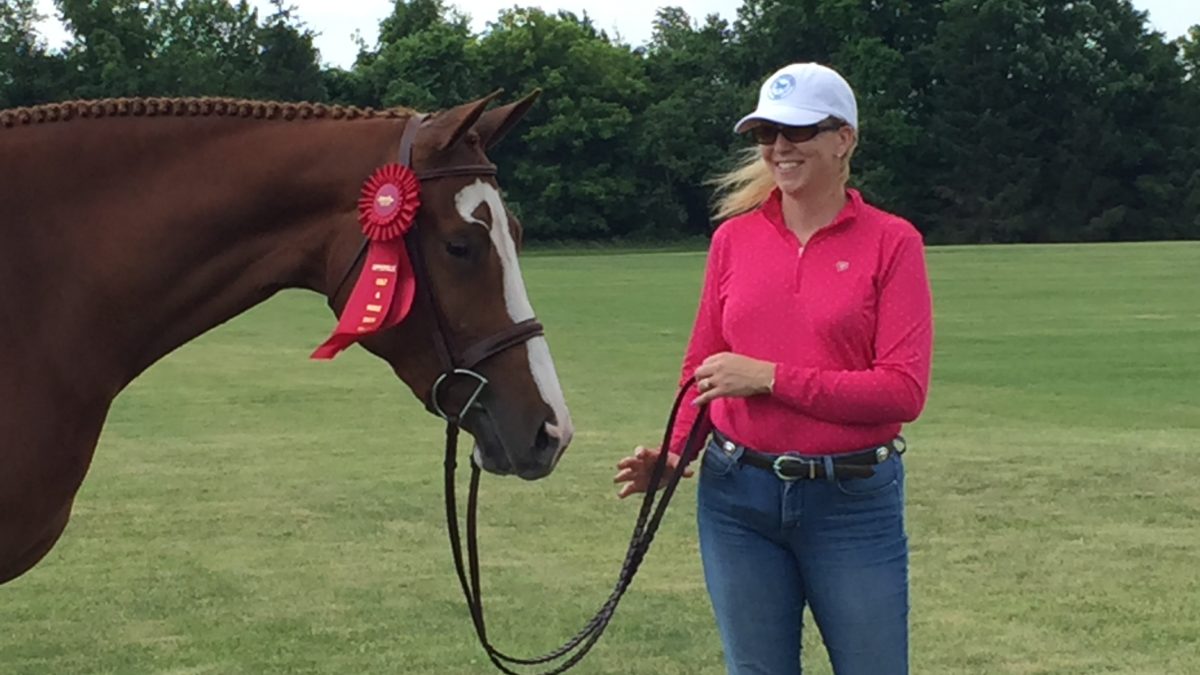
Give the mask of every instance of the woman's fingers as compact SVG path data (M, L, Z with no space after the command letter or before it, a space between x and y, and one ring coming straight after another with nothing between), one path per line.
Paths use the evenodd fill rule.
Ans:
M659 458L661 450L638 446L634 454L618 461L617 466L618 470L613 479L613 483L625 483L618 492L618 498L625 498L632 494L645 491L648 485L650 477ZM677 464L678 457L668 456L666 472L673 471ZM689 477L695 474L690 467L684 470L683 477Z
M638 473L637 468L625 468L618 472L614 477L613 482L617 483L636 480Z
M692 402L692 406L698 406L706 404L719 397L726 394L720 385L712 384L710 387L702 391Z
M645 488L643 486L639 488L635 483L629 483L622 488L618 493L618 498L623 499L637 492L643 492Z
M637 446L635 453L620 460L617 464L618 469L632 468L640 463L644 462L648 459L652 461L657 458L658 452L655 450L651 450L642 446Z

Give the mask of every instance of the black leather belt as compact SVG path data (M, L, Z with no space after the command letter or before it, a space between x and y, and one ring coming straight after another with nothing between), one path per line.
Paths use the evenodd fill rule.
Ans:
M823 479L827 477L827 459L822 456L802 456L795 454L774 454L757 451L733 441L715 428L713 432L714 439L723 452L732 456L738 449L742 451L738 461L751 466L773 471L778 478L785 481ZM865 478L875 475L874 466L888 460L894 455L902 455L907 447L903 437L899 436L887 443L860 451L830 457L834 478Z

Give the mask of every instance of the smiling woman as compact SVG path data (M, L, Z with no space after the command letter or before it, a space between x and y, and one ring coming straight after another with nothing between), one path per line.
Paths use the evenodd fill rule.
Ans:
M904 675L908 666L908 549L903 523L904 478L902 424L914 420L923 408L929 381L932 340L931 303L920 234L910 223L867 204L856 190L846 188L850 158L857 143L858 109L851 86L830 67L804 62L782 68L763 83L757 108L734 126L757 142L741 167L718 182L728 191L717 210L729 218L714 234L699 308L683 365L682 380L697 379L690 413L678 416L670 448L640 448L617 464L622 497L646 488L654 461L667 451L674 466L698 410L711 401L712 439L704 454L698 496L701 559L730 674L799 674L802 610L810 605L837 675Z

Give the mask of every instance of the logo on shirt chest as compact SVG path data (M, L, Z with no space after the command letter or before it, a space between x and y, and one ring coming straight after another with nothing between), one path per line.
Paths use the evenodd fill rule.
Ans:
M849 261L840 260L835 263L835 270L840 273L845 272L849 270L851 265Z

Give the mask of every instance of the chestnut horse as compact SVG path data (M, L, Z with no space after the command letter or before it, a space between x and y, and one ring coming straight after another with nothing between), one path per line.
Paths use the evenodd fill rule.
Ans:
M516 258L521 226L504 205L485 151L515 125L532 104L537 92L521 101L488 110L494 95L425 117L404 109L373 110L334 106L206 99L125 99L66 103L0 111L0 584L16 578L41 560L61 537L111 403L134 378L171 351L287 288L305 288L324 294L334 312L341 314L362 264L363 231L356 212L363 182L381 165L410 162L415 174L438 176L420 184L420 206L406 244L419 269L416 299L402 323L362 338L361 345L387 363L429 410L442 410L438 397L462 401L462 382L436 390L446 356L483 343L493 347L475 369L489 383L461 412L461 425L476 438L475 459L487 471L535 479L550 474L574 433L548 347L534 319ZM522 334L499 345L489 337Z

